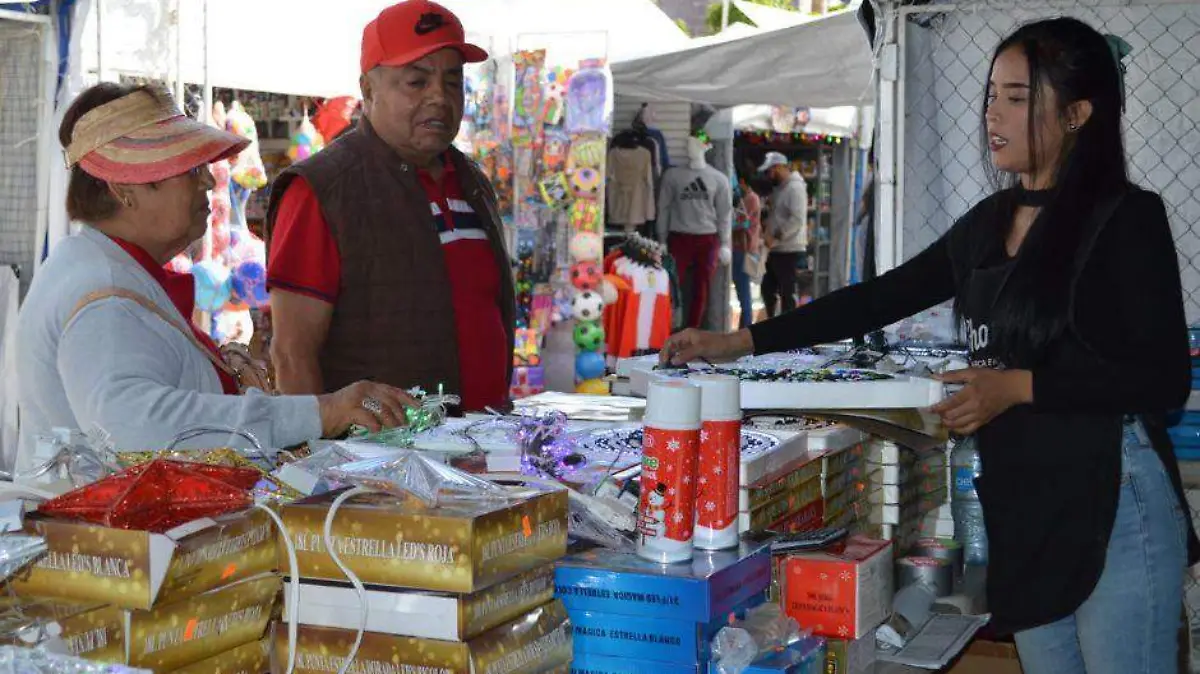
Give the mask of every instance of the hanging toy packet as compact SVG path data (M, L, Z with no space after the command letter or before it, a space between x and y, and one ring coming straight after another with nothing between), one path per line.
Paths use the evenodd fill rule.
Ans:
M292 135L287 155L292 162L302 161L324 148L325 140L310 120L306 112L302 121L297 128L296 132Z
M267 183L266 174L259 150L257 131L254 121L236 100L230 108L227 117L227 130L250 140L250 144L234 159L231 170L231 179L241 187L251 190L262 189Z
M516 90L514 98L513 123L514 142L521 144L531 143L540 136L541 128L542 98L543 94L542 85L546 54L545 50L517 52L514 56L516 79Z
M571 134L588 133L607 133L609 127L610 85L604 59L592 59L581 62L579 71L571 78L567 86L566 107L566 130Z

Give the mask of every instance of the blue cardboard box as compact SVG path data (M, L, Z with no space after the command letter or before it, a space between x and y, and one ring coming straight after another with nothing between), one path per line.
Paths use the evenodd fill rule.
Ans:
M571 674L707 674L707 666L696 664L689 665L659 662L623 657L604 656L581 653L577 651L574 656L571 668Z
M766 602L765 592L761 592L729 613L718 616L708 623L688 622L658 618L648 618L573 610L567 610L572 623L574 651L577 655L581 653L692 665L709 662L711 653L711 641L722 628L729 624L730 615L743 619L747 611Z
M571 613L581 611L706 624L726 614L769 587L771 579L770 543L743 542L739 548L726 551L708 552L697 551L691 563L662 565L639 558L634 554L602 549L589 550L560 560L556 569L556 594Z

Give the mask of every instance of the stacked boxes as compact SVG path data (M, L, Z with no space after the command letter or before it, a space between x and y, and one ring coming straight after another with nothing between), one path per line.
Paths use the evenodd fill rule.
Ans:
M822 497L824 504L823 516L819 526L842 527L853 530L858 522L865 514L862 507L862 502L868 465L864 460L862 444L866 435L860 431L840 424L810 432L809 444L813 451L822 453Z
M823 511L821 485L822 463L820 456L805 453L773 473L766 475L755 483L741 486L739 496L739 531L743 533L766 530L778 531L791 530L802 530L801 526L819 525Z
M710 662L710 640L730 619L763 602L771 574L769 545L743 543L739 549L713 552L697 551L691 563L660 566L631 554L599 549L573 555L561 561L556 572L557 595L566 607L574 629L574 669L596 673L702 673Z
M8 587L23 607L31 601L29 612L55 619L68 652L91 660L148 669L160 674L196 666L200 662L262 641L275 608L282 580L274 573L277 555L274 526L264 512L246 511L212 519L199 520L168 535L115 529L93 524L30 517L28 527L46 540L48 551L26 572L13 579Z
M505 671L526 674L554 671L571 663L571 636L565 608L553 599L553 563L566 553L567 494L561 491L543 491L526 500L503 503L455 503L432 508L413 500L375 494L348 500L335 515L330 533L340 559L367 587L367 628L351 671L424 670L466 674L500 666ZM285 607L285 620L295 618L299 626L296 673L336 672L349 652L362 617L361 602L325 548L323 528L334 493L285 505L281 514L295 545L301 589L299 605ZM275 640L276 656L282 662L287 656L287 636L278 629Z
M888 440L873 438L867 445L867 458L873 469L868 487L870 504L870 533L883 539L896 541L901 549L908 549L922 534L922 524L929 514L935 512L946 503L948 490L947 475L947 457L944 451L921 455Z

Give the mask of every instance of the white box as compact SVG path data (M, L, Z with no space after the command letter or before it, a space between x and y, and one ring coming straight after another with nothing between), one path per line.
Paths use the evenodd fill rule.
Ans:
M739 486L743 487L755 484L785 468L790 464L808 455L808 435L803 432L776 432L756 431L754 432L772 436L779 440L779 444L769 450L752 454L743 452L740 461Z
M554 565L546 565L476 593L464 595L407 590L392 590L370 585L365 593L368 610L366 631L401 636L459 642L468 640L551 601L554 593ZM302 579L297 620L300 625L358 630L361 618L360 602L355 590L350 585ZM291 619L291 580L285 583L284 623Z

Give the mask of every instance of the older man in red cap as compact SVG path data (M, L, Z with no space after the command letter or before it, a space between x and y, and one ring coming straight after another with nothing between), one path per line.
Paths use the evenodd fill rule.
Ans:
M446 8L427 0L408 0L385 9L363 32L360 81L365 113L357 127L309 159L284 170L272 187L267 223L273 334L271 351L280 389L286 393L323 393L364 378L405 388L413 386L461 394L465 411L505 405L511 373L515 304L510 263L490 183L473 163L451 146L460 126L464 105L464 63L486 61L486 51L467 42L460 20Z

